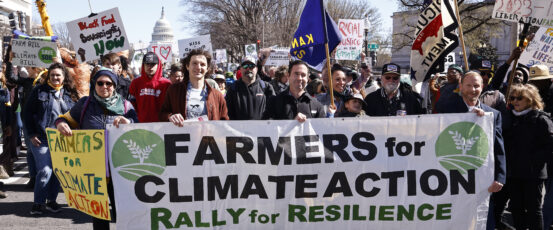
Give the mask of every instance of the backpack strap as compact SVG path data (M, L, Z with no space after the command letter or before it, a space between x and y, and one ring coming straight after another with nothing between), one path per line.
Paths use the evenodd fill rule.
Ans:
M90 102L91 98L90 95L85 102L81 111L81 113L79 123L79 128L82 128L82 126L84 115Z

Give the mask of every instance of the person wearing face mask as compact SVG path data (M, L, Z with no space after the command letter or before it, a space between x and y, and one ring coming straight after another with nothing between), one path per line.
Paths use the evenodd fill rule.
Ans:
M276 96L271 98L263 117L264 119L287 120L294 119L300 122L304 122L307 118L324 118L326 114L322 105L317 99L310 96L305 90L307 83L309 74L309 70L306 63L300 60L296 60L289 63L288 76L289 88L282 92Z
M548 178L547 171L547 164L553 157L553 124L548 113L543 112L544 104L536 87L530 84L516 84L511 87L510 95L508 99L511 108L505 114L503 125L507 166L507 180L504 189L510 190L510 200L511 212L513 216L513 222L516 229L548 229L551 224L551 218L543 218L550 220L544 225L542 218L542 190L544 187L544 181Z
M32 145L30 146L33 153L37 172L34 190L34 202L30 212L33 215L42 215L45 210L56 213L62 210L56 201L59 192L60 186L59 182L53 174L52 164L45 128L55 128L55 119L60 115L64 114L72 108L76 100L76 91L71 88L71 80L67 70L63 64L59 63L54 63L48 69L48 78L46 82L34 88L29 97L25 105L25 112L23 116Z
M422 97L417 93L407 88L411 86L406 86L400 83L400 67L394 63L384 64L382 71L381 83L382 87L365 97L366 106L365 111L368 116L388 116L405 115L426 114L427 112L422 105Z
M262 119L263 114L266 109L266 105L269 98L276 95L272 85L269 83L262 80L257 74L258 68L255 63L255 59L247 58L242 61L240 66L241 78L228 87L226 96L225 97L228 110L228 115L231 120L258 120Z

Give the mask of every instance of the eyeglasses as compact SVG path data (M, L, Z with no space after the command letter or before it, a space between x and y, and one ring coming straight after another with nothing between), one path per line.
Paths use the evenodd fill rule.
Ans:
M105 86L104 85L104 84L108 87L110 87L114 84L111 82L97 81L96 84L101 87Z
M516 100L521 101L525 98L522 96L517 96L519 97L511 96L509 98L510 101L515 101Z
M256 65L252 64L246 64L242 65L242 68L247 69L252 69L256 67Z
M392 80L396 81L399 80L399 76L393 76L395 77L389 76L385 76L384 78L387 80Z

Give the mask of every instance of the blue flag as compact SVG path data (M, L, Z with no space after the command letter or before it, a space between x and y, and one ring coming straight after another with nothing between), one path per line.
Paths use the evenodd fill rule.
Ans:
M307 2L302 13L297 31L295 33L292 42L290 53L293 58L304 61L312 67L320 71L324 65L326 60L325 39L325 31L323 23L323 8L322 1L318 0L307 0ZM324 10L326 17L326 22L329 50L330 54L338 45L342 39L337 26L328 13Z

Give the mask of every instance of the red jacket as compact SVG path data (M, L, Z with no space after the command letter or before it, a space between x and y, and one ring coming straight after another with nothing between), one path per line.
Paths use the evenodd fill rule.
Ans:
M138 115L139 122L143 123L146 122L159 122L158 115L164 100L167 88L171 85L170 81L162 76L162 64L159 60L156 74L151 79L146 75L143 65L141 69L141 76L133 80L129 88L129 94L134 96L135 100L133 101L133 105Z

